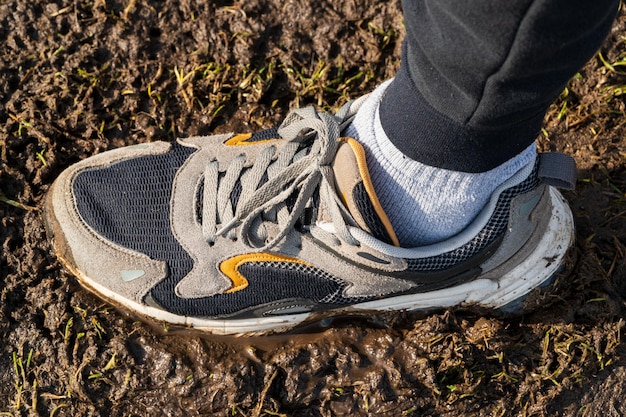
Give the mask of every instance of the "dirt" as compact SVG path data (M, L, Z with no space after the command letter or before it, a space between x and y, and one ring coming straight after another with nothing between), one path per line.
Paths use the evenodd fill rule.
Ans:
M399 1L352 0L348 2L276 0L169 2L161 0L28 1L0 1L0 227L2 291L0 301L0 414L22 416L332 416L336 415L539 416L626 416L626 346L624 339L626 284L626 162L625 107L626 14L621 13L600 53L573 80L546 116L545 130L537 140L541 148L564 151L574 156L580 169L577 191L566 193L576 219L577 241L567 268L552 285L528 300L526 313L512 317L458 309L423 315L407 314L373 318L368 322L346 320L291 336L239 340L208 338L148 325L99 301L80 287L56 259L45 234L40 208L52 180L71 163L107 149L147 141L234 130L245 132L276 124L293 107L311 104L331 110L391 77L398 65L403 29Z

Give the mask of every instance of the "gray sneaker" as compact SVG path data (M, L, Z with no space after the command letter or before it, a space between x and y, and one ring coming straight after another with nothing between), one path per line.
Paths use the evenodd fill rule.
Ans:
M423 247L409 248L398 247L395 233L373 190L362 147L354 139L340 137L363 100L349 103L334 116L307 108L292 112L280 127L253 134L192 137L174 143L160 142L125 147L97 155L68 168L54 183L46 200L46 220L57 255L85 287L108 301L154 320L216 334L246 335L283 332L323 318L339 316L367 316L373 312L406 311L473 305L496 309L513 305L535 288L550 280L561 266L574 237L571 211L554 185L573 186L575 175L574 161L562 154L539 154L536 165L524 168L498 188L480 214L463 232L443 242Z

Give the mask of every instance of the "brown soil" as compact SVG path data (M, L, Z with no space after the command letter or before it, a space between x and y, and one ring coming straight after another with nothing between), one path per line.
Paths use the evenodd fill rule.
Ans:
M0 407L1 415L90 416L198 416L465 415L613 416L626 415L626 345L624 341L626 282L626 155L624 74L626 14L621 14L599 57L589 63L549 112L539 146L574 154L580 169L578 189L567 194L577 222L577 241L568 270L552 286L534 298L527 314L509 318L456 309L426 316L407 315L377 318L371 323L344 321L333 327L283 338L244 340L211 339L155 329L109 307L79 287L75 279L59 265L47 241L39 208L52 181L69 164L104 150L137 142L232 130L247 131L276 124L290 108L311 103L330 109L366 92L396 71L403 32L399 1L352 0L348 2L276 0L169 2L159 0L29 1L7 0L0 2L0 230L2 291L0 297Z

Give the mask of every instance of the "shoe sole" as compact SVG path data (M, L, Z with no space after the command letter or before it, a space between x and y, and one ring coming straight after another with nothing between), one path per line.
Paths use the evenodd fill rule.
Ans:
M552 210L551 217L543 234L532 251L498 279L476 279L456 286L423 293L402 295L363 303L319 313L306 313L275 317L225 320L180 316L124 298L99 284L76 269L71 259L65 259L72 252L57 249L64 248L61 230L51 213L51 192L46 200L45 209L46 226L58 259L78 279L82 286L109 303L140 317L163 324L163 327L180 326L204 333L219 335L252 336L289 332L297 328L319 322L326 326L333 317L355 316L362 317L378 313L425 311L453 307L476 307L490 309L498 309L510 313L523 308L522 300L534 290L549 283L560 270L567 252L574 242L574 226L572 213L566 201L556 189L550 187L549 192Z

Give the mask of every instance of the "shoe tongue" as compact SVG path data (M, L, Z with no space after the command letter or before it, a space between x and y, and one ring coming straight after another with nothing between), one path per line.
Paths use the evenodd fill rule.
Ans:
M335 180L335 188L346 208L358 226L378 239L386 243L400 246L392 226L377 197L367 168L364 148L353 138L341 138L338 149L332 164Z

